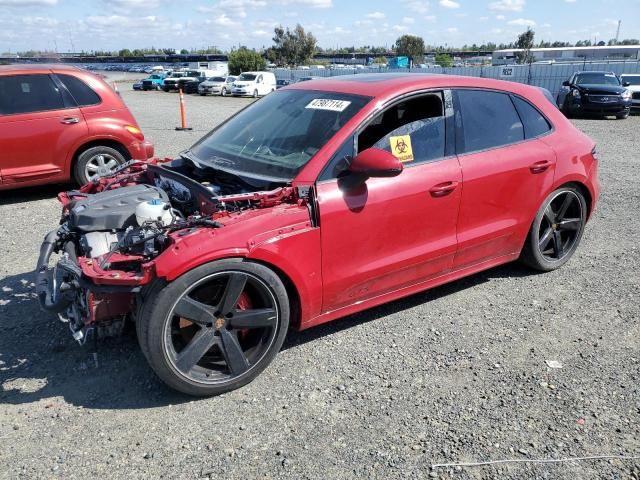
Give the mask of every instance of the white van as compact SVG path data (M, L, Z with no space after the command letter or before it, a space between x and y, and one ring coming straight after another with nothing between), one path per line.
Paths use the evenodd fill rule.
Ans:
M239 75L233 84L231 92L233 96L250 96L255 97L266 95L276 90L276 79L273 72L259 71L255 72L245 72Z

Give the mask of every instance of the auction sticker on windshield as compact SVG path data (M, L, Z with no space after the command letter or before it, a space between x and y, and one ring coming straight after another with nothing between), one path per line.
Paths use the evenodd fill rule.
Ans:
M340 112L344 111L351 103L350 101L329 99L314 99L304 108L326 110Z

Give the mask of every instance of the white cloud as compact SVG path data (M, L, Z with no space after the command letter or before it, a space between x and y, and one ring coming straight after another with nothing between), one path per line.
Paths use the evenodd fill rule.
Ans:
M489 3L489 10L508 11L522 11L523 8L526 2L525 0L499 0Z
M109 0L108 4L113 6L127 9L136 8L157 8L159 5L159 0Z
M280 4L287 5L297 4L314 8L330 8L334 6L332 0L280 0Z
M447 27L447 32L450 33L457 33L458 31L459 30L455 27L449 27L448 29Z
M366 15L368 17L366 18L375 19L381 19L385 18L385 14L381 12L377 11L375 12L373 12Z
M33 17L27 16L22 18L22 23L26 25L42 27L53 27L59 25L60 22L57 19L49 17Z
M224 14L222 14L217 17L213 19L213 23L217 25L224 26L233 26L238 25L238 22L231 19L228 15Z
M523 26L532 27L536 25L536 22L530 19L519 18L506 22L510 25Z
M442 7L446 8L455 9L460 7L459 3L453 0L440 0L439 3Z
M426 14L429 10L430 5L428 1L408 0L404 0L405 5L407 9L418 14Z
M436 16L434 15L428 15L424 17L425 20L430 22L434 22L436 20Z
M497 15L494 17L498 20L504 20L505 18L505 16L503 15Z
M0 6L19 7L47 6L54 6L58 4L58 0L0 0Z
M402 22L405 24L413 24L415 23L415 19L411 17L403 17Z
M486 21L490 18L486 16L482 16L477 19L480 21Z

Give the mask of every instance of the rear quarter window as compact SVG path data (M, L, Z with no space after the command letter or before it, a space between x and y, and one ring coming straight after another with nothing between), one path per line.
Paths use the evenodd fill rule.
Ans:
M74 76L62 74L57 74L58 77L70 92L76 103L79 107L101 104L101 99L97 93L81 80Z
M518 97L514 96L512 98L524 126L525 136L528 139L537 137L545 134L551 130L551 126L549 123L539 110L528 102Z

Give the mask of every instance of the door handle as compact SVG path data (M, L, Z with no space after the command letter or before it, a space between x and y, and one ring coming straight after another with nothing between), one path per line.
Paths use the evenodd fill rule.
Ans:
M432 197L442 197L447 195L457 188L459 182L455 181L447 181L449 182L444 182L436 185L432 187L429 191Z
M74 117L66 117L60 122L63 124L70 125L79 123L80 121L78 118Z
M549 160L543 160L534 163L529 166L530 171L535 174L544 172L545 171L551 166L554 164Z

